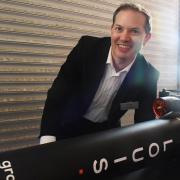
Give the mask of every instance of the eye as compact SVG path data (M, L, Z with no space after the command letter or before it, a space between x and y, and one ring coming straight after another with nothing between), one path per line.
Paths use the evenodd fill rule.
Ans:
M117 32L118 32L118 33L123 31L123 28L121 26L117 26L113 29Z
M131 33L134 34L140 34L140 30L138 29L131 29Z

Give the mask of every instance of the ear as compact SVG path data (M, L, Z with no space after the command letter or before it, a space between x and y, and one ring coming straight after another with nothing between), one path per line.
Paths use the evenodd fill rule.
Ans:
M145 46L147 42L148 42L151 37L151 33L146 33L143 44L143 46Z
M114 24L112 24L110 30L112 31Z
M113 22L111 25L111 30L113 28L114 24Z

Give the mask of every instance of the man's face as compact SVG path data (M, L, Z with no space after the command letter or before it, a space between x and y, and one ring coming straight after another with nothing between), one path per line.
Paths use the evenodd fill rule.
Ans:
M119 61L126 60L129 62L133 60L137 54L150 38L151 34L145 32L145 20L146 20L144 15L138 12L131 10L121 10L117 15L114 23L111 28L111 37L112 53L112 57L115 61Z

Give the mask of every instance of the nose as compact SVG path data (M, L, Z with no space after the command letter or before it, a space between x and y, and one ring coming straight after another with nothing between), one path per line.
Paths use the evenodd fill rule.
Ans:
M129 41L130 39L130 35L128 31L126 30L124 30L121 34L120 38L122 42L123 41Z

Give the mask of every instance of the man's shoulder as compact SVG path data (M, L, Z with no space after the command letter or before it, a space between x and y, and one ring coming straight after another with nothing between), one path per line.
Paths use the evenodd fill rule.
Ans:
M154 76L158 78L160 73L157 68L148 61L147 62L148 66L148 70L153 74L154 74Z
M143 65L146 69L146 71L150 72L151 75L154 74L154 76L158 78L160 73L159 72L158 70L152 63L145 59L145 57L141 54L140 53L139 58L140 58Z
M88 54L94 54L95 50L96 52L101 51L105 52L108 51L109 47L110 47L111 41L110 37L103 37L87 36L82 36L79 41L78 44L82 51L82 53L87 55Z
M82 36L80 39L80 42L86 42L87 44L87 42L91 43L106 42L110 42L110 37L100 37L92 36L84 35L86 36Z

